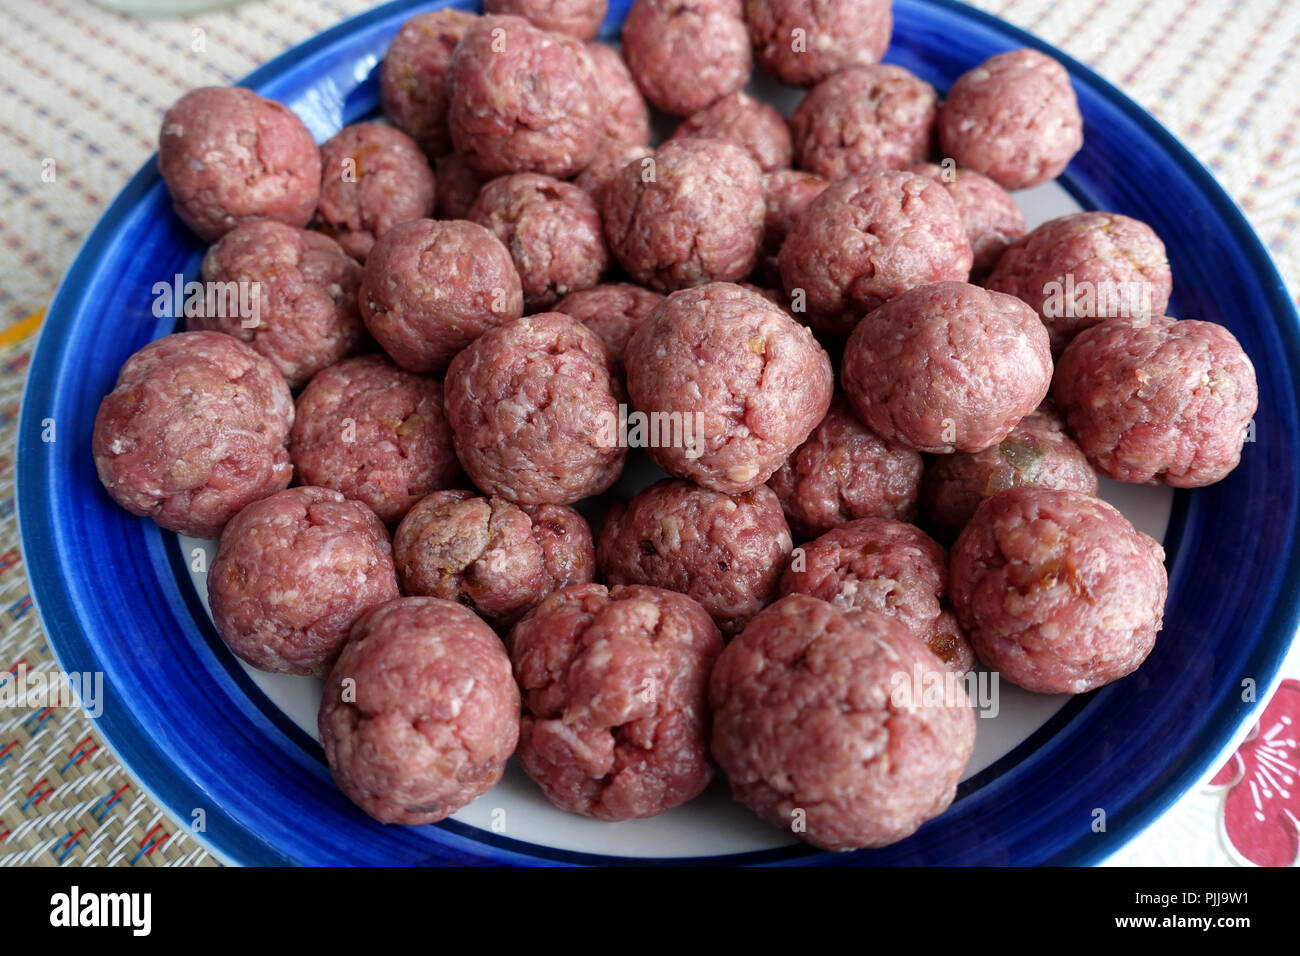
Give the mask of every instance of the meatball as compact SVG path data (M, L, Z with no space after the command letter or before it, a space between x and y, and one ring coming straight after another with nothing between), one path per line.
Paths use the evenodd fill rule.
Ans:
M841 373L844 389L858 417L884 439L932 453L977 452L1001 442L1022 418L1034 410L1048 394L1053 370L1047 331L1030 308L1014 297L958 282L943 282L920 286L886 303L862 321L846 343Z
M1143 327L1122 319L1110 320L1080 333L1061 356L1052 391L1089 462L1103 474L1116 480L1187 488L1208 485L1225 478L1239 463L1248 424L1258 407L1258 392L1254 367L1234 336L1224 327L1215 323L1158 317Z
M1155 540L1135 529L1111 504L1077 491L1015 486L982 502L952 548L950 570L952 605L980 660L1016 685L1038 693L1084 693L1129 674L1147 657L1161 628L1167 585L1163 548Z
M629 144L648 145L651 133L648 106L623 59L615 49L600 43L590 43L587 48L593 62L603 102L600 131L602 137Z
M310 222L319 197L321 164L317 146L303 122L287 107L240 87L203 87L186 93L164 113L159 140L158 169L172 199L173 210L202 240L214 241L243 221L270 219L303 228Z
M207 579L210 606L218 633L235 655L263 671L325 677L338 655L355 621L367 610L399 596L390 543L386 529L371 509L330 489L306 486L287 489L248 505L227 523Z
M796 86L811 86L840 71L877 62L885 54L892 32L892 0L745 0L745 14L755 56L765 71L782 82Z
M442 383L401 370L378 354L351 359L327 369L315 376L299 396L289 445L299 480L309 484L332 488L371 507L389 525L397 522L416 501L433 490L455 486L461 479L461 470L452 445L450 428L443 413Z
M553 312L526 317L485 333L453 359L445 383L446 407L458 456L474 484L487 493L521 504L567 504L606 490L620 475L626 450L617 444L618 403L613 393L604 347L598 337L575 319Z
M479 174L489 177L515 172L534 171L566 179L582 170L593 158L601 128L603 102L592 57L581 40L537 29L518 16L485 16L470 26L456 50L448 73L452 91L448 122L455 147Z
M1017 296L1037 310L1049 331L1056 354L1083 329L1112 317L1144 320L1165 313L1173 284L1163 242L1145 223L1118 214L1092 211L1073 214L1046 222L1007 248L985 284L989 289Z
M607 515L597 540L597 567L609 584L640 584L682 592L694 599L710 614L724 635L735 634L775 596L776 586L792 550L791 535L776 495L764 485L734 496L704 489L682 480L667 479L654 484L628 502L615 505Z
M100 404L93 430L92 451L98 475L109 495L130 513L151 517L160 527L198 538L216 538L228 520L248 504L289 486L293 473L285 443L295 416L292 397L282 375L268 361L235 337L215 332L202 331L172 334L150 343L130 357L119 372L115 387Z
M568 293L593 287L608 266L608 253L605 245L600 211L588 194L575 185L534 173L522 173L496 178L482 189L467 217L492 232L510 252L521 281L526 311L536 311L551 306Z
M972 281L986 277L1009 246L1026 234L1027 228L1024 217L1013 197L1004 189L987 177L973 171L923 163L912 167L910 171L929 177L945 187L957 208L973 250Z
M431 217L435 203L435 177L415 141L400 130L376 123L358 123L345 128L321 146L322 170L321 194L317 215L317 227L335 238L347 253L360 261L365 260L375 240L393 226L406 221Z
M916 517L918 492L923 467L921 455L910 448L888 444L859 422L842 395L836 395L825 417L808 438L767 481L780 500L795 535L802 540L813 538L853 519L873 516L911 521Z
M818 83L800 102L791 119L798 166L832 181L878 169L903 169L926 158L934 151L938 97L934 88L898 65L875 64L843 70Z
M206 254L200 270L205 283L240 284L255 289L248 316L238 308L204 309L186 319L190 331L208 330L228 333L244 341L273 364L293 389L299 387L318 371L360 350L370 340L358 311L358 291L362 273L361 267L330 237L267 219L242 223L224 235Z
M607 13L607 0L484 0L484 11L490 14L512 14L524 17L541 29L570 35L583 40L590 40L597 35Z
M664 292L713 281L732 281L745 278L756 264L763 238L765 208L761 167L739 146L715 141L689 139L669 142L655 151L651 162L626 164L607 185L602 209L609 248L634 281Z
M939 114L938 129L943 154L954 159L958 166L971 168L1010 190L1028 188L1058 177L1083 144L1082 119L1066 68L1056 61L1032 49L1020 49L996 55L960 77L951 88Z
M1010 487L1029 486L1071 490L1094 495L1098 492L1098 477L1080 448L1066 430L1064 419L1048 401L1019 422L1001 442L979 452L937 456L927 463L921 485L922 512L925 526L941 542L952 543L982 500Z
M935 653L949 669L962 674L974 666L975 654L947 607L948 556L944 548L911 524L885 518L867 517L842 524L803 547L780 581L780 595L802 592L848 610L869 610L897 620L917 639Z
M447 220L465 219L485 181L472 168L464 157L459 154L452 153L438 158L436 165L436 179L437 183L435 209L437 218Z
M648 452L653 461L669 473L726 494L740 494L763 484L826 416L832 395L833 379L829 358L807 329L761 295L729 283L714 283L670 295L635 331L626 349L627 388L633 407L659 423L659 439L681 421L681 441L651 440Z
M362 316L370 332L397 365L410 371L426 374L444 371L453 356L487 330L517 318L523 314L523 295L520 277L508 250L492 232L477 224L461 220L439 221L423 219L404 223L389 230L373 247L365 265L359 297Z
M412 137L430 157L440 156L452 149L447 120L449 101L448 73L453 53L469 26L477 20L476 15L448 8L417 15L404 23L393 40L382 62L379 75L380 99L384 114L398 127Z
M590 583L596 565L591 531L583 518L569 507L556 505L518 506L499 498L482 498L469 491L445 490L431 494L412 507L394 533L394 549L397 571L405 594L427 595L467 604L492 624L508 625L551 592L572 584Z
M383 823L421 825L443 820L497 784L518 741L521 700L505 647L489 627L465 607L435 598L411 597L387 602L361 617L326 682L318 717L318 732L331 773L341 790L368 815Z
M770 105L757 101L743 92L736 91L719 99L704 109L690 115L675 130L671 139L713 139L732 143L746 150L765 172L790 168L792 160L792 142L790 128L785 118Z
M621 380L624 375L624 351L633 333L653 310L664 300L664 296L641 287L625 283L616 283L571 293L555 305L555 311L568 315L581 322L601 339L605 346L615 377Z
M752 70L753 56L739 0L634 0L626 15L622 37L624 56L639 88L651 103L671 115L687 116L746 86Z
M847 612L811 596L794 593L766 609L721 654L711 675L712 753L729 780L733 795L770 823L824 849L840 851L881 846L902 840L950 805L975 743L975 715L962 684L897 621L871 611ZM942 701L921 692L930 685L943 686Z
M514 628L510 642L512 659L526 708L520 729L519 757L524 770L559 808L608 821L650 817L672 809L696 797L708 784L714 771L708 755L708 678L723 645L717 629L701 607L685 595L650 587L606 587L594 584L567 588L551 595Z
M880 170L836 181L812 202L793 227L777 259L785 290L794 298L801 289L810 325L825 335L847 337L861 316L920 284L949 280L966 281L974 255L956 206L941 185L906 171Z

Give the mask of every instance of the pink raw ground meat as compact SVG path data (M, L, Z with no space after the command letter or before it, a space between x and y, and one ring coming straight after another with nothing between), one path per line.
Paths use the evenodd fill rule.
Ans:
M892 0L745 0L745 14L755 56L765 71L785 83L796 86L811 86L842 70L876 62L885 54L892 32Z
M739 0L634 0L625 17L622 39L625 58L640 90L652 104L672 115L687 116L706 107L723 96L743 88L751 75L753 58Z
M477 17L461 10L442 9L414 16L402 26L393 40L381 65L379 81L382 108L386 116L413 138L430 157L440 156L451 149L451 141L447 125L449 98L447 74L455 47Z
M661 294L627 283L613 283L569 294L554 306L555 311L568 315L582 322L604 342L616 378L622 379L624 374L624 351L633 333L646 318L665 299Z
M996 264L1009 245L1024 236L1027 230L1025 219L1013 197L993 180L974 171L923 163L912 167L910 171L929 177L945 187L957 208L973 250L972 281L986 277Z
M572 182L591 197L598 209L603 209L605 193L609 185L626 164L642 160L653 155L651 147L616 140L605 137L602 141L592 162Z
M650 123L648 106L623 59L615 49L600 43L590 43L587 48L596 69L596 77L604 101L600 132L602 137L630 144L647 145L650 140Z
M690 115L674 131L671 139L714 139L732 143L746 150L765 172L789 168L792 161L792 144L790 128L785 118L770 105L757 101L743 92L738 91L722 97L706 108Z
M437 187L436 194L436 218L447 220L465 219L484 183L484 179L475 172L463 156L453 153L439 158L436 164Z
M540 29L567 34L588 41L597 35L607 12L607 0L484 0L484 11L491 14L514 14L524 17Z

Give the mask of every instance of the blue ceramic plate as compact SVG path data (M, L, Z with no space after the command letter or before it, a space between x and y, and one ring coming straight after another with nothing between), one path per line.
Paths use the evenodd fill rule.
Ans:
M203 247L175 218L152 162L134 177L88 238L52 304L32 364L19 435L19 518L36 601L63 669L106 675L100 733L143 786L224 860L246 864L727 862L731 863L978 864L1091 863L1104 858L1141 830L1214 766L1256 711L1243 683L1264 701L1298 624L1297 461L1298 321L1281 279L1247 223L1208 173L1146 113L1082 65L992 17L945 0L895 0L895 37L888 57L944 90L963 72L994 53L1021 46L1038 47L1069 67L1085 120L1085 147L1058 184L1020 198L1034 220L1080 207L1118 211L1148 221L1166 242L1176 282L1170 314L1222 322L1234 332L1256 364L1261 391L1255 441L1227 481L1193 493L1110 487L1130 516L1165 539L1171 586L1166 625L1152 655L1135 675L1080 699L1042 698L1003 688L1004 714L980 726L981 751L951 810L902 843L877 851L830 857L762 827L718 786L695 803L656 820L606 826L552 811L515 769L502 785L439 827L382 827L362 815L334 788L311 730L312 682L254 676L228 654L213 630L191 570L195 545L117 508L100 488L89 450L95 412L126 357L176 324L153 316L154 283L196 274ZM253 73L245 84L294 108L320 140L377 110L376 66L401 21L438 3L401 0L331 29ZM615 35L629 0L614 0L606 32ZM51 418L56 441L41 441Z

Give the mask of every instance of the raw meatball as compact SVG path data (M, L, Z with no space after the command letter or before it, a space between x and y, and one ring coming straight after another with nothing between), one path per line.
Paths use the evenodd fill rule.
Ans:
M845 391L858 417L884 439L932 453L977 452L1001 442L1022 418L1034 410L1048 394L1053 370L1047 332L1032 310L1016 298L959 282L945 282L920 286L890 301L861 321L846 344L841 372Z
M202 331L172 334L144 346L123 364L114 389L101 403L94 424L92 450L99 478L112 498L130 513L150 517L161 527L198 538L216 538L228 520L248 504L287 487L294 473L284 443L294 419L293 399L282 375L264 358L231 335Z
M244 341L273 364L293 389L299 387L318 371L360 350L370 340L358 311L358 292L362 271L360 266L330 237L267 219L238 224L207 251L200 270L205 283L238 283L255 290L255 305L247 316L229 307L203 311L187 318L187 329L225 332Z
M755 100L743 92L737 91L722 97L704 109L692 114L679 125L672 135L672 139L714 139L732 143L746 150L765 172L790 168L792 160L792 142L790 128L785 118L770 105Z
M412 507L394 533L395 562L404 593L428 595L467 604L489 622L508 625L552 591L573 584L590 583L596 565L591 532L584 519L570 508L554 505L520 507L499 498L482 498L469 491L445 490L431 494Z
M393 40L381 65L379 77L381 105L384 113L393 123L412 137L430 157L439 156L452 149L447 120L449 102L448 71L454 50L470 25L478 19L475 15L454 9L441 9L418 15L404 23Z
M826 416L807 439L769 479L768 484L778 496L795 535L802 540L813 538L853 519L872 516L910 521L916 517L918 492L923 466L920 454L909 448L888 444L859 422L842 395L836 395Z
M448 220L465 219L485 182L472 168L463 156L453 153L441 157L437 161L436 215L440 219Z
M617 445L618 402L613 394L605 350L599 338L575 319L551 311L527 317L485 333L452 360L445 386L446 405L456 451L470 479L481 490L519 504L567 504L606 490L620 475L626 450Z
M942 152L960 165L984 174L1008 190L1028 188L1058 177L1083 144L1082 119L1067 71L1060 63L1032 49L1021 49L996 55L962 76L953 85L940 111L938 126Z
M603 209L605 195L609 185L626 165L642 160L653 155L653 151L650 147L622 142L606 138L602 142L591 164L574 179L574 184L587 193L595 203L598 209Z
M721 637L702 607L683 595L650 587L605 587L595 584L568 588L551 595L514 628L510 653L527 708L520 727L519 756L524 769L556 807L608 821L650 817L670 810L696 797L708 784L714 771L708 755L708 679L722 646Z
M885 54L892 32L892 0L745 0L745 15L755 55L763 69L784 83L796 86L811 86L842 70L877 62Z
M433 490L455 486L461 479L461 470L452 445L450 428L443 413L442 383L401 370L377 354L342 362L316 375L299 396L290 447L299 479L305 483L332 488L371 507L388 525L397 522L416 501Z
M256 219L271 219L302 228L310 222L319 198L321 157L310 132L296 115L285 106L240 87L204 87L185 94L164 114L159 140L158 167L178 216L203 240L214 241L239 223Z
M752 70L752 52L739 0L635 0L626 15L622 37L624 55L631 72L643 94L652 104L672 115L687 116L744 87Z
M829 358L807 329L761 295L729 283L715 283L671 294L635 331L626 349L627 386L633 408L650 416L660 414L660 432L670 428L673 416L680 416L683 441L652 441L648 452L653 461L669 473L726 494L741 494L764 483L825 417L832 396L833 378Z
M418 825L440 822L498 783L518 740L521 700L505 647L489 627L465 607L435 598L411 597L388 602L362 616L326 682L318 718L318 732L332 774L340 789L367 814L383 823Z
M1161 628L1167 585L1163 548L1155 540L1135 529L1114 506L1092 496L1073 491L1017 486L983 501L953 546L949 577L953 608L982 662L1018 686L1040 693L1085 693L1133 672L1147 657Z
M625 283L614 283L572 293L556 304L555 311L571 316L581 322L601 339L605 346L615 377L622 380L624 374L624 353L631 336L648 315L664 300L664 296L641 287Z
M944 548L913 525L885 518L868 517L842 524L803 547L780 581L780 594L806 593L848 610L870 610L899 621L953 671L962 674L974 667L975 654L944 601L948 580L948 556Z
M1142 327L1123 319L1110 320L1079 334L1061 356L1054 384L1054 395L1089 462L1105 476L1122 481L1188 487L1206 486L1225 478L1239 463L1248 424L1258 407L1258 389L1253 365L1232 333L1216 323L1159 317Z
M454 356L485 331L523 315L523 295L520 277L508 250L492 232L477 224L461 220L439 221L423 219L404 223L392 228L376 242L366 263L359 298L362 316L371 333L396 364L410 371L427 374L442 372Z
M753 269L762 246L765 209L761 168L742 148L715 140L685 140L668 142L653 154L653 164L628 164L607 185L602 209L607 239L617 260L636 282L665 292L713 281L732 281L745 278Z
M793 227L779 254L779 267L786 291L792 296L803 290L809 324L824 334L841 337L849 335L860 316L918 285L948 280L966 281L974 255L958 210L943 186L906 171L880 170L836 181L811 203Z
M900 841L949 807L974 746L975 716L961 682L947 676L939 659L910 636L901 623L871 611L848 613L814 597L790 594L761 613L721 654L711 676L710 701L713 710L712 753L729 780L733 794L770 823L824 849L840 851L881 846ZM923 695L922 690L934 684L945 687L942 702ZM902 707L893 698L909 696ZM922 686L908 694L915 680Z
M597 540L597 564L604 579L611 584L641 584L682 592L694 599L711 615L724 635L735 634L774 597L777 584L792 549L791 535L775 493L764 486L733 496L701 488L683 480L665 479L649 487L625 504L616 504L607 515Z
M1030 486L1072 490L1095 495L1098 490L1097 476L1079 447L1066 431L1064 421L1051 403L1045 403L1018 423L1000 443L979 452L938 456L927 463L921 485L922 507L926 527L942 542L951 543L968 521L981 500L1012 487Z
M345 128L321 146L322 168L321 196L317 214L317 227L335 238L347 253L363 263L376 238L395 225L409 220L431 217L435 203L435 177L415 140L399 130L376 123L358 123Z
M484 0L484 11L491 14L513 14L522 16L541 29L570 35L583 40L590 40L597 35L607 12L607 0Z
M518 16L485 16L469 27L452 60L449 75L452 94L448 120L454 145L479 174L490 177L512 172L535 171L565 179L584 169L593 158L601 130L603 102L594 63L584 43L573 38L540 30Z
M590 43L587 48L595 66L597 80L604 103L600 130L602 137L629 144L648 145L651 133L648 107L623 59L615 49L600 43Z
M248 505L226 525L206 582L215 627L231 651L248 663L264 671L324 677L339 654L355 621L367 610L399 596L390 542L384 525L370 508L324 487L293 487Z
M1079 332L1108 318L1144 319L1165 313L1173 284L1163 242L1145 223L1115 213L1082 212L1047 221L1006 249L986 283L987 288L1017 296L1037 310L1050 334L1056 354Z
M605 245L600 211L588 194L575 185L536 173L522 173L496 178L482 189L467 218L490 230L509 250L521 280L526 311L545 309L570 292L593 287L608 266L608 253Z
M903 169L926 158L934 151L938 97L934 88L898 65L875 64L849 69L829 77L810 90L797 107L791 120L798 166L832 181L878 169Z
M929 177L944 186L957 208L973 250L972 281L987 276L1010 245L1025 235L1027 228L1024 217L1013 197L1004 189L987 177L973 171L924 163L912 167L910 171Z

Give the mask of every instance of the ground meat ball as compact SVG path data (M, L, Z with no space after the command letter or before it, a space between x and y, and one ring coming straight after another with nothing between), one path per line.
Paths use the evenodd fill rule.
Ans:
M233 653L263 671L324 677L339 654L355 621L367 610L399 596L388 532L371 509L334 491L316 487L293 487L248 505L226 525L206 583L215 627Z
M622 37L624 56L639 88L651 103L671 115L687 116L705 108L718 99L745 86L752 70L752 50L743 20L740 0L635 0L626 14Z
M1027 229L1024 217L1013 197L991 179L973 171L923 163L912 167L911 171L931 178L945 187L957 208L973 250L972 281L987 276L1010 244L1024 236Z
M982 662L1018 686L1040 693L1085 693L1133 672L1150 653L1161 625L1167 590L1164 551L1157 541L1133 528L1118 510L1098 498L1072 491L1017 486L983 501L953 546L949 577L953 608Z
M618 411L603 345L593 332L571 317L554 312L536 314L487 332L452 360L445 386L447 410L457 454L474 484L483 491L520 504L567 504L606 490L620 475L626 450L615 443Z
M1017 296L1037 310L1051 335L1054 351L1058 353L1081 330L1109 318L1144 318L1165 313L1173 280L1162 241L1145 223L1118 214L1101 212L1080 212L1046 222L1007 248L986 282L987 288Z
M780 581L780 594L806 593L848 610L870 610L897 620L939 657L949 669L961 674L973 668L976 656L945 603L949 558L944 548L913 525L884 518L867 517L843 524L806 545Z
M488 229L469 221L436 221L423 219L397 225L377 241L366 262L359 298L362 315L369 331L397 365L417 373L437 373L445 369L453 356L488 329L519 317L523 311L523 295L519 274L506 247Z
M568 293L593 287L609 265L600 212L589 195L575 185L534 173L521 173L494 179L482 189L467 218L490 230L509 250L521 280L526 310L546 309Z
M683 480L665 479L649 487L625 504L616 504L607 515L597 540L597 564L604 579L611 584L640 584L682 592L699 602L726 635L738 633L773 597L792 548L791 535L776 495L763 485L736 497L701 488Z
M587 48L595 66L597 79L604 104L600 121L603 125L600 131L603 137L630 144L645 145L650 141L650 121L648 107L622 57L611 47L598 43L590 43Z
M114 389L101 402L94 424L92 450L99 478L112 498L130 513L150 517L163 528L199 538L216 538L228 520L247 505L286 487L294 474L284 442L294 418L293 400L282 375L264 358L231 335L206 331L172 334L144 346L124 363Z
M270 220L260 220L237 225L206 252L201 269L204 282L257 284L257 309L241 316L241 309L219 308L187 318L187 329L225 332L246 342L275 366L293 389L299 387L316 372L360 350L369 339L359 314L357 299L362 269L332 238Z
M321 196L317 216L317 228L334 237L348 254L361 261L365 260L376 238L398 223L431 216L434 210L435 180L433 173L415 141L398 129L375 123L358 123L345 128L321 146L322 168Z
M365 812L380 822L420 825L443 820L497 784L517 743L521 702L506 650L492 630L469 610L453 603L426 596L392 600L361 617L326 683L318 717L318 731L332 775L342 791Z
M960 165L984 174L1008 190L1028 188L1058 177L1083 144L1082 119L1067 71L1060 63L1034 50L1022 49L996 55L962 76L952 86L940 112L938 126L942 152Z
M572 293L556 304L555 311L568 315L583 323L603 341L616 377L620 379L624 376L624 353L631 336L645 319L664 299L663 295L626 283L614 283Z
M1258 389L1253 365L1233 335L1219 324L1192 320L1177 321L1161 315L1142 327L1123 319L1110 320L1081 333L1062 354L1054 383L1054 395L1089 462L1106 476L1121 481L1191 487L1209 485L1226 477L1239 463L1248 424L1258 407Z
M841 371L844 389L858 417L884 439L933 453L978 452L1003 440L1018 423L1045 399L1050 388L1053 370L1047 332L1029 307L1016 298L963 283L946 282L920 286L892 300L864 319L847 341Z
M653 461L671 474L728 494L744 493L765 482L827 414L834 384L829 358L807 329L794 321L789 314L760 295L728 283L715 283L671 294L640 326L629 342L625 356L628 390L633 408L652 417L655 413L680 414L683 442L652 441L648 451Z
M554 505L521 508L500 498L482 498L469 491L443 490L422 499L405 516L394 535L395 560L403 591L408 594L427 595L465 603L493 624L510 624L550 592L572 584L590 583L595 567L592 535L584 519L570 508Z
M915 450L886 443L857 420L843 395L836 395L826 416L807 439L767 481L779 498L795 535L802 540L816 537L852 519L873 516L911 521L916 517L919 484L922 476L922 458Z
M672 139L714 139L732 143L746 150L765 172L789 168L792 161L792 145L790 129L786 119L770 105L755 100L743 92L737 91L721 98L702 110L692 114L679 125L672 135Z
M903 169L926 158L934 151L938 97L935 89L900 66L877 64L845 70L828 78L809 91L793 113L792 122L798 167L833 180L878 169Z
M512 14L522 16L541 29L570 35L583 40L590 40L596 36L604 20L607 9L607 0L484 0L484 11L491 14Z
M943 186L909 172L882 170L840 180L821 192L795 224L779 253L779 267L786 291L792 295L803 289L809 324L824 334L841 337L849 335L860 316L921 283L967 280L973 256L958 210Z
M1019 486L1030 486L1072 490L1092 495L1098 492L1097 475L1076 443L1065 430L1065 422L1051 403L1045 403L1018 423L1000 443L979 452L938 456L927 463L921 485L922 505L925 527L942 542L951 543L968 521L982 500L1008 488Z
M612 252L632 278L640 284L665 291L680 289L706 282L743 280L753 269L762 246L765 210L761 168L745 151L734 145L713 140L685 140L666 143L653 154L653 164L630 164L623 167L606 188L603 207L606 235Z
M708 755L708 679L723 644L719 633L702 607L683 595L658 588L586 585L555 592L515 627L511 637L511 655L526 707L520 730L519 757L526 772L558 808L608 821L656 816L692 799L705 789L714 771Z
M601 128L603 103L594 63L582 41L537 29L517 16L486 16L471 26L455 52L449 73L452 94L448 120L454 145L479 174L490 177L512 172L535 171L565 179L582 170L593 158Z
M784 83L796 86L810 86L841 70L877 62L885 54L892 32L892 0L745 0L745 12L755 57L767 72Z
M962 685L945 674L941 662L894 620L868 610L850 614L816 598L801 594L787 596L761 613L720 655L710 681L710 702L713 709L712 752L730 782L733 794L768 822L822 848L839 851L882 846L901 840L950 806L975 742L975 715ZM944 700L936 702L922 691L937 682L944 687ZM906 693L918 679L921 685L901 706L892 699Z
M451 432L443 413L442 383L398 369L381 356L373 355L348 360L316 375L299 396L290 444L294 464L300 481L337 490L370 506L388 524L396 523L417 500L432 491L456 485L461 479L461 470L451 442Z
M452 145L446 121L449 103L448 72L454 50L468 28L478 18L472 14L453 9L441 9L418 15L404 23L393 40L381 65L379 77L381 105L384 113L393 123L412 137L429 156L439 156L449 151Z
M436 216L445 220L465 219L484 183L483 178L478 175L461 155L452 153L439 158L437 163Z
M164 114L159 140L158 167L178 216L203 240L214 241L239 223L256 219L271 219L302 228L309 223L318 201L320 184L320 155L311 134L296 115L285 106L240 87L204 87L185 94Z

